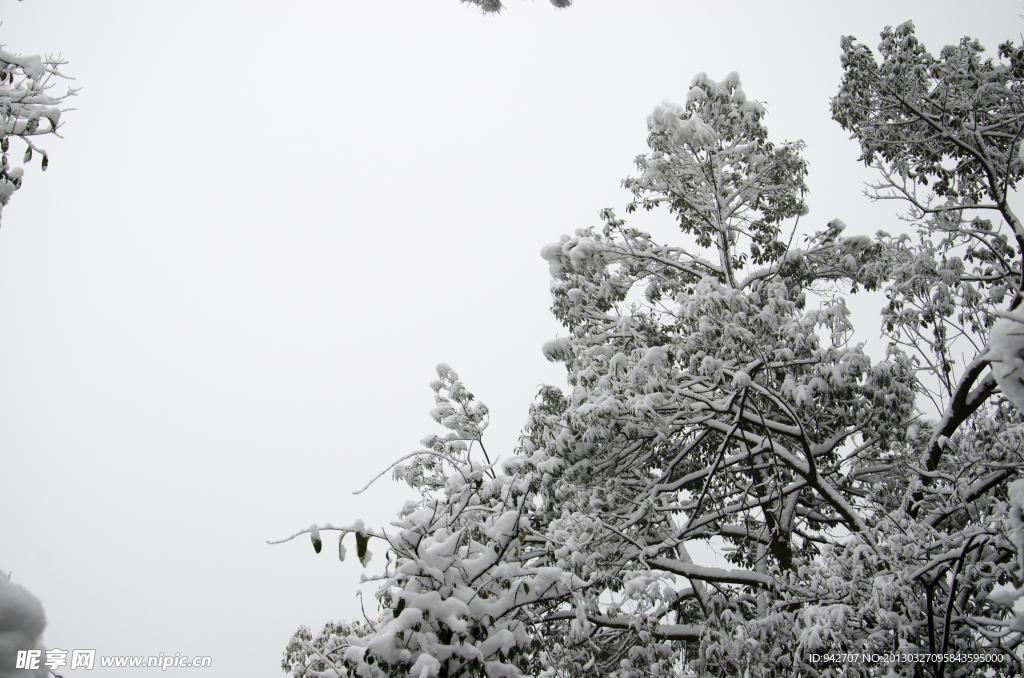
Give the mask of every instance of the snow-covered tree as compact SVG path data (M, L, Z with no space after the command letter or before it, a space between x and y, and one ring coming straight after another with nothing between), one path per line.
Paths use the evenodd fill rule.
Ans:
M65 62L58 57L22 56L5 51L0 44L0 154L0 214L14 192L22 185L24 167L11 167L7 153L22 152L11 147L11 138L18 138L23 146L22 162L27 165L34 157L39 157L42 170L46 170L49 162L47 152L37 145L37 137L50 134L58 136L62 106L66 99L75 93L70 87L65 93L57 95L51 93L56 78L65 78L58 69Z
M1022 176L1018 52L1007 42L998 61L981 61L979 45L969 39L933 58L906 25L884 31L879 61L852 38L843 41L845 75L832 109L881 174L873 197L906 200L920 236L849 235L838 219L798 240L807 169L800 142L770 142L762 105L746 97L735 74L720 83L698 74L683 104L663 104L648 118L650 151L637 159L638 174L624 182L634 198L625 211L667 209L680 228L679 242L663 244L604 209L597 227L579 230L542 249L552 276L553 311L568 332L542 350L567 368L567 390L545 386L532 407L518 448L498 461L482 445L488 414L447 366L439 366L434 419L449 430L395 466L394 476L421 491L389 529L309 527L317 552L325 528L355 533L359 558L366 564L371 540L386 541L387 559L377 595L382 613L367 632L293 638L292 673L321 676L638 676L1020 675L1023 620L1012 607L1024 594L1024 479L1022 393L1024 317L1018 310L1024 234L1007 197ZM884 356L868 356L857 342L844 294L884 289L883 329L892 340ZM956 663L890 661L814 666L811 652L960 653ZM699 565L691 555L710 540L727 553L728 566Z

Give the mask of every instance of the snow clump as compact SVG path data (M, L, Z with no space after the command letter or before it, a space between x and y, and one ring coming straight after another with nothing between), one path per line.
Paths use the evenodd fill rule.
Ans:
M44 649L40 641L46 622L44 611L40 601L23 587L10 582L6 574L0 573L0 678L46 678L49 674L41 661L39 670L31 671L15 668L18 651L37 649Z

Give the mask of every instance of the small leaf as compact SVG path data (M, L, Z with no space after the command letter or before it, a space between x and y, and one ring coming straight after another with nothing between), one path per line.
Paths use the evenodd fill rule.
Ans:
M314 522L308 529L315 552L319 554L322 548L322 544L318 527Z
M25 153L23 158L23 162L26 163L30 162L32 158L32 148L28 146Z
M338 550L339 560L344 562L346 555L346 549L343 543L345 532L342 532L339 538Z
M365 568L366 565L366 559L367 545L369 537L361 533L356 533L357 555L358 558Z
M9 146L9 140L5 135L0 141L0 150L4 153L8 152Z
M41 167L43 171L46 171L48 167L48 156L44 155L43 155L41 163Z
M528 584L524 583L523 585L524 591L525 593L529 594L530 590L530 588Z
M393 615L396 619L404 609L406 604L404 598L400 598L396 607L393 612Z

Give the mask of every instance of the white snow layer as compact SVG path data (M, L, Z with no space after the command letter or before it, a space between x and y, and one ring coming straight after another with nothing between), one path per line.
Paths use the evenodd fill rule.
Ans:
M988 345L993 373L1004 395L1024 412L1024 323L1008 318L1002 318L991 329Z

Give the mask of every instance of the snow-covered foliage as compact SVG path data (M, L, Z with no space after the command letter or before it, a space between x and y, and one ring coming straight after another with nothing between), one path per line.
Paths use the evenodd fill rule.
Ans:
M27 165L35 156L40 159L41 168L45 171L49 163L47 152L39 146L33 138L49 134L57 135L64 101L75 92L69 88L64 94L56 95L51 93L55 78L65 78L57 69L66 62L54 57L43 58L37 55L23 56L4 51L4 45L0 45L0 160L0 214L14 192L22 185L24 167L11 167L7 153L15 151L11 147L11 138L18 137L24 146L22 162Z
M1024 51L1008 42L999 46L1000 61L982 60L983 47L970 37L943 49L935 58L916 37L912 22L882 32L878 63L871 51L848 36L842 43L845 76L832 105L833 117L861 143L863 161L879 171L880 181L871 188L874 198L905 201L911 209L906 219L921 228L920 242L887 241L896 266L889 291L890 304L885 313L885 328L894 341L915 354L937 383L932 396L940 410L959 388L970 389L982 371L963 370L969 380L961 387L955 379L955 356L977 354L1000 307L1017 308L1024 251L1024 226L1010 206L1009 195L1024 174L1021 152L1024 135Z
M0 678L43 678L50 675L44 667L34 670L16 669L17 652L36 649L42 650L41 637L46 624L45 615L40 601L23 587L9 581L8 575L0 572Z
M474 5L480 8L483 13L499 13L505 8L500 0L460 0L464 3ZM550 0L551 4L557 8L565 8L572 5L572 0Z
M339 650L346 648L348 636L363 637L372 631L371 627L363 621L337 623L329 622L314 636L306 626L300 627L293 636L285 651L281 666L283 671L290 672L294 675L302 675L309 672L323 672L328 668L328 663L340 660Z
M1024 417L1017 402L1024 387L1024 315L1017 316L1024 233L1005 196L1022 177L1018 52L1008 43L999 52L1009 63L979 60L980 47L969 39L931 58L908 25L883 32L882 63L852 39L843 40L845 75L832 109L882 175L875 197L908 200L920 237L850 234L838 219L799 241L792 236L806 210L802 144L769 142L762 105L746 98L735 74L718 83L699 74L682 104L664 103L648 118L650 152L637 158L638 175L623 182L635 197L626 210L668 208L687 241L665 245L604 209L597 227L578 230L541 250L552 277L553 311L568 332L543 346L544 356L567 367L567 390L544 386L533 405L518 448L499 461L482 447L487 413L448 366L439 366L433 419L449 430L394 467L394 476L421 491L388 530L343 528L386 543L386 564L377 594L381 613L366 633L297 634L285 667L300 676L533 676L926 676L1021 675L1024 594ZM843 291L884 290L883 330L892 340L884 356L867 356L855 336ZM814 652L967 653L958 663L891 661L813 666ZM725 550L728 567L697 564L690 555L709 540ZM931 186L933 197L918 197L918 185Z

